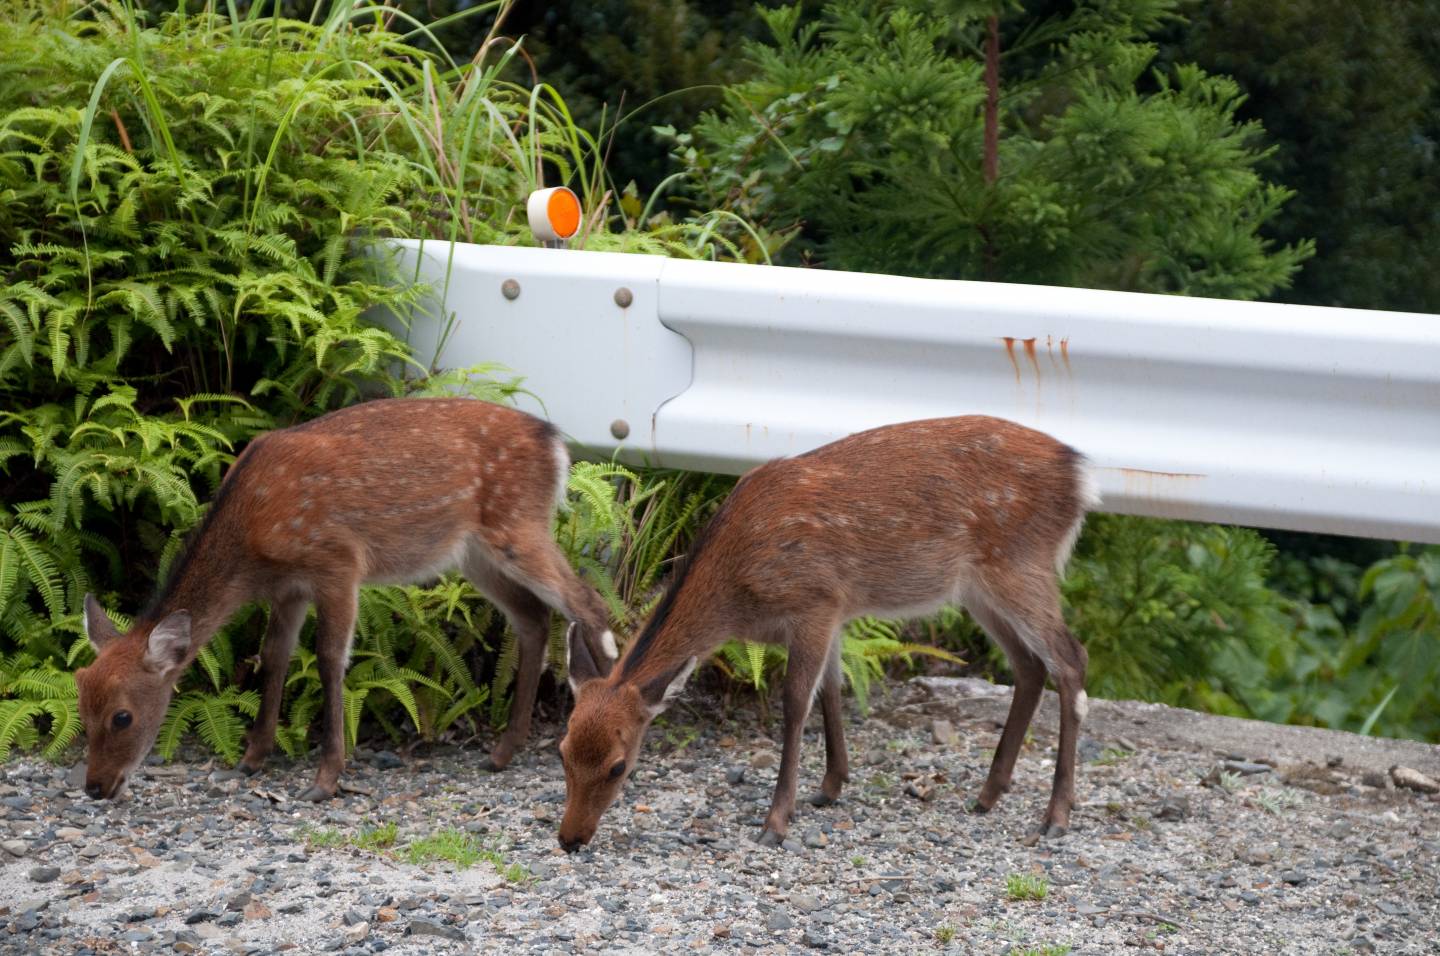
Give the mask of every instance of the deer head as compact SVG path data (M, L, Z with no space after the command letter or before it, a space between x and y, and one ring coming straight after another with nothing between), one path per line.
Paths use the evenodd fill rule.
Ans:
M650 723L681 690L698 662L694 656L660 677L647 680L627 680L618 669L606 679L582 641L570 641L568 667L576 704L559 747L566 780L566 808L559 832L559 843L569 853L592 840L602 815L613 804L635 763Z
M188 611L174 611L158 621L138 623L122 636L93 596L86 594L84 620L87 635L97 652L95 663L76 672L80 713L87 735L87 766L85 792L94 799L109 799L120 795L130 774L147 755L160 731L176 682L188 661L191 642L191 619Z

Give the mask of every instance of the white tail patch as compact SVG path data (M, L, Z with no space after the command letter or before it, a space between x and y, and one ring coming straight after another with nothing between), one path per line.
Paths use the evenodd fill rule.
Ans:
M554 443L554 454L557 467L557 484L555 494L558 508L562 510L566 509L568 505L567 497L568 481L571 464L567 448L562 440L556 436Z
M612 631L608 629L601 634L600 639L604 652L610 660L614 660L618 658L618 649L615 637Z
M1056 571L1063 575L1067 563L1083 526L1085 513L1099 507L1102 501L1097 474L1094 468L1088 460L1081 457L1077 462L1077 493L1082 509L1082 513L1065 535L1056 554Z
M1086 718L1088 714L1088 697L1085 691L1081 690L1078 694L1075 701L1074 709L1077 720L1083 722Z

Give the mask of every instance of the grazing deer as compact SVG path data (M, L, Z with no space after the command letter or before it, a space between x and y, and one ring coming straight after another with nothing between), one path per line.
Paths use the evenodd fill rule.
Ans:
M577 578L551 536L554 513L567 484L569 461L565 447L552 425L513 409L469 399L376 400L258 437L236 458L206 516L156 596L125 634L119 634L92 595L85 598L85 626L99 656L92 665L77 672L79 704L88 739L87 794L98 799L115 797L156 740L177 680L219 628L249 601L267 601L272 609L262 647L262 702L236 775L258 772L272 748L288 666L310 603L318 609L315 648L324 696L324 727L319 768L302 800L333 797L344 762L343 686L362 583L418 582L456 567L507 616L518 638L519 670L510 721L489 758L493 769L503 769L527 736L538 680L544 667L550 607L572 619L570 638L587 645L580 657L606 671L617 652L603 599Z
M1086 509L1099 503L1088 467L1081 454L1042 433L989 417L962 417L897 424L859 433L794 458L773 461L748 472L696 541L640 636L608 677L582 641L571 644L570 679L577 698L561 748L568 796L558 840L568 852L587 842L635 764L647 727L680 691L696 664L732 635L786 646L789 658L783 686L784 741L777 785L759 842L773 846L784 839L794 806L803 726L818 690L824 722L827 767L815 805L835 802L849 776L841 709L840 627L861 614L895 618L926 614L949 602L962 603L1008 656L1016 678L1010 713L975 809L987 812L1009 786L1016 757L1048 675L1057 683L1061 701L1059 756L1042 836L1064 833L1073 803L1077 735L1086 710L1086 651L1064 624L1057 579L1078 535Z

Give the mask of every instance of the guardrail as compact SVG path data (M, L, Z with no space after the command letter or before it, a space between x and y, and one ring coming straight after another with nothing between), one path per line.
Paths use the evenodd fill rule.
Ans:
M675 260L647 256L405 241L399 249L422 279L443 292L430 311L454 319L418 318L410 323L411 342L439 368L498 362L520 375L545 404L523 403L559 425L588 454L662 466L736 473L773 457L799 453L849 433L884 423L964 413L992 414L1036 427L1077 447L1098 465L1105 511L1440 543L1440 316L1395 313Z

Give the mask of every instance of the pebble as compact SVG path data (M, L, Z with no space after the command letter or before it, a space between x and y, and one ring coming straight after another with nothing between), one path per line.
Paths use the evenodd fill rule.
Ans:
M1433 779L1413 769L1396 765L1390 768L1389 775L1394 784L1398 787L1428 794L1440 793L1440 783Z
M467 939L466 935L463 930L457 927L427 919L412 919L406 929L406 936L423 936L438 937L463 942Z
M1270 764L1240 760L1230 759L1224 761L1222 766L1224 770L1245 776L1269 773L1274 769Z
M935 719L931 725L932 742L936 745L942 747L953 747L958 739L954 726L950 721L942 719Z
M793 928L793 922L785 913L778 909L771 911L766 920L766 929L773 933L779 932Z
M1169 795L1157 806L1152 815L1159 820L1173 822L1185 820L1190 816L1190 802L1183 794L1175 793Z
M16 857L21 857L25 856L29 849L29 844L22 840L16 839L13 839L0 842L0 848L10 855Z
M764 750L755 754L750 761L750 767L754 769L761 770L776 766L779 762L778 756L772 751Z
M60 868L55 866L37 866L30 869L28 873L28 878L35 883L48 883L53 881L59 877L61 872Z

